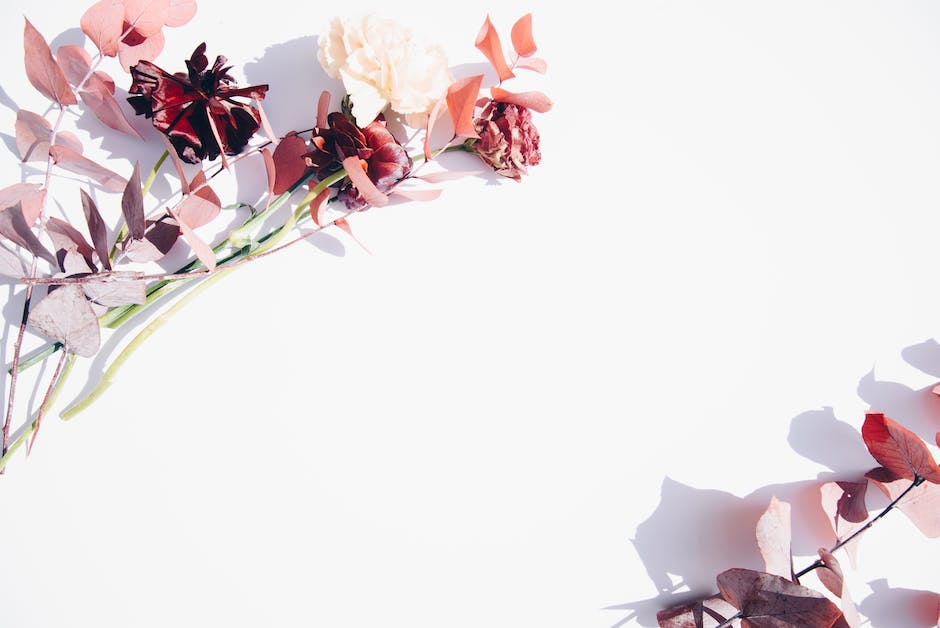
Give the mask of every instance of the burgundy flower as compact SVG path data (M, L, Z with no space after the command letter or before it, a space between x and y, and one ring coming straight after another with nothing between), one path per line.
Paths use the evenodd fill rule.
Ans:
M541 156L539 149L539 133L532 121L530 110L524 106L489 100L478 117L474 121L475 128L480 137L471 144L483 161L501 175L518 180L527 172L527 166L536 165L540 162Z
M239 154L259 127L260 115L256 107L233 100L238 97L263 99L269 86L263 85L240 88L233 86L234 80L227 72L231 67L224 67L227 58L218 56L210 70L205 54L206 44L201 43L186 62L188 73L171 74L147 61L141 61L131 68L133 82L128 100L137 114L153 119L154 128L167 135L181 158L190 163L199 163L203 158L214 159L223 151L228 155ZM221 143L216 139L216 132Z
M314 170L317 178L321 180L341 169L343 160L352 156L358 157L370 179L381 193L387 192L410 173L413 163L405 150L388 130L384 117L380 116L364 128L357 127L347 116L340 112L333 112L328 117L328 128L315 128L311 138L311 151L305 155L306 164ZM351 209L360 209L366 204L359 193L345 177L337 185L340 189L339 197Z

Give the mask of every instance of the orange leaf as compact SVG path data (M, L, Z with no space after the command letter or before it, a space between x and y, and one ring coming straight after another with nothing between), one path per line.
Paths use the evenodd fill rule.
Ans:
M124 8L122 0L101 0L89 8L84 14L80 21L81 29L105 56L113 57L117 55L118 49L118 42L122 33L124 14Z
M359 157L354 155L343 160L342 164L350 180L354 186L368 203L376 207L381 207L388 204L388 197L378 190L365 171L362 167Z
M77 100L70 86L62 69L53 57L51 50L43 37L28 20L25 20L24 35L25 63L27 76L31 84L44 96L61 105L68 105L77 104Z
M496 71L500 81L514 77L513 73L506 62L499 36L488 15L485 21L479 32L475 41L475 45L487 58Z
M447 107L457 136L472 138L479 137L473 125L475 106L484 75L476 75L458 80L448 87L446 98Z
M330 196L330 191L328 187L319 192L309 205L309 209L310 215L313 221L318 227L322 226L320 218L320 212L327 202Z
M532 33L532 14L529 13L518 19L511 29L511 40L516 53L521 57L528 57L535 53L537 49Z
M548 111L552 108L552 102L546 95L541 92L533 91L516 93L505 90L497 86L491 87L491 93L493 100L525 107L539 113L544 113Z

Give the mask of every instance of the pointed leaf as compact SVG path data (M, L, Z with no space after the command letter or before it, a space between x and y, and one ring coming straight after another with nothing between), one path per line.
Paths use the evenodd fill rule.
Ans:
M441 195L443 191L440 189L419 189L396 187L389 193L400 196L408 200L419 202L429 202L438 199Z
M19 110L15 124L16 142L18 153L23 161L47 161L49 153L49 141L51 137L51 125L44 117L26 110ZM56 142L71 149L80 154L83 149L81 143L74 134L60 131L57 135Z
M321 129L327 128L328 124L328 116L331 99L331 95L329 91L323 90L320 95L318 101L317 111L316 126Z
M925 478L928 482L940 483L940 469L927 448L926 444L915 434L881 413L868 413L862 427L862 436L872 456L883 466L899 477L913 480L915 476Z
M792 578L791 531L790 504L779 500L774 496L765 512L761 516L757 523L756 536L759 549L765 563L765 571L788 579Z
M483 78L483 75L477 75L458 80L448 87L446 98L447 107L457 136L472 138L479 137L474 127L474 112Z
M746 569L730 569L717 576L718 587L723 597L742 612L743 618L742 627L765 628L800 627L829 628L841 615L841 611L828 599L814 590L793 583L786 578Z
M131 237L137 240L142 239L146 229L139 162L136 162L130 179L125 186L122 198L122 211Z
M127 184L127 180L110 170L83 156L67 146L56 144L49 149L57 166L64 169L90 178L98 183L107 190L113 192L122 191Z
M426 161L431 161L433 157L430 147L430 143L433 129L437 121L443 113L446 103L445 96L442 96L435 104L427 118L424 141L423 142L423 153Z
M45 195L44 191L39 184L31 183L17 183L0 190L0 210L20 203L26 225L33 227L40 215Z
M322 226L320 215L320 213L325 206L330 196L330 192L329 187L320 191L311 202L309 206L310 215L313 221L318 227Z
M198 258L209 271L215 270L216 266L216 257L210 246L204 241L171 209L168 209L170 213L179 224L182 236Z
M267 183L267 192L268 198L267 202L269 207L274 195L275 182L276 178L276 168L272 153L267 147L261 150L262 157L264 164Z
M516 64L516 69L527 69L542 74L547 74L547 63L544 59L535 57L521 58Z
M511 40L515 51L521 57L529 57L535 53L537 49L532 33L532 13L527 13L516 21L511 30Z
M93 357L100 347L100 330L97 318L88 302L79 284L67 284L50 293L31 309L28 319L28 324L54 340L64 344L69 352L82 357Z
M133 27L141 37L148 38L160 33L169 16L170 0L123 0L124 8L124 20Z
M110 271L111 267L109 256L108 238L107 227L96 206L93 200L84 190L80 190L83 210L93 244L99 260L102 265Z
M535 91L516 93L510 92L499 87L495 86L491 88L491 93L493 100L524 107L543 114L552 108L552 102L545 94Z
M849 628L856 628L861 625L861 620L846 584L841 566L835 556L827 548L819 548L819 556L825 566L817 570L817 576L826 588L841 600L841 606L843 614L843 621L841 625Z
M50 49L42 35L37 31L28 20L25 20L24 39L26 74L31 84L44 96L61 105L67 105L78 104L76 99L62 69L53 57Z
M101 0L89 8L82 17L80 23L82 30L96 46L103 55L113 57L117 55L118 49L118 42L123 31L124 9L122 0Z
M195 191L186 197L180 204L177 209L178 216L185 224L194 229L209 223L217 217L221 210L221 203L217 195L206 183L206 178L203 171L199 171L190 184L190 189Z
M193 18L197 11L197 4L195 0L170 0L167 16L165 22L166 26L175 27L183 26Z
M77 86L83 82L91 71L91 65L92 61L90 56L82 46L74 45L64 45L57 48L56 57L66 77L71 85Z
M115 307L132 304L142 304L146 302L146 282L137 278L140 273L118 273L100 277L93 277L87 282L81 284L85 294L91 301L106 307Z
M180 228L177 222L170 215L166 214L155 220L148 220L143 239L133 239L129 237L123 242L122 249L127 258L135 262L150 262L162 259L170 250L179 238Z
M414 176L414 178L430 183L434 184L461 178L468 176L472 176L480 174L484 172L483 170L443 170L441 171Z
M365 201L375 207L381 207L388 204L388 197L377 189L362 166L362 163L358 156L354 155L343 160L342 163L347 175L355 188L359 191Z
M141 137L137 131L131 125L109 87L101 78L93 74L79 94L83 102L95 115L100 121L110 128L123 133L139 138Z
M73 249L86 260L90 270L94 270L92 257L93 249L81 233L70 224L56 217L50 217L46 224L46 230L52 241L56 251L63 249Z
M289 132L280 142L275 149L273 156L276 174L273 194L279 195L287 191L290 187L304 176L308 169L303 156L308 152L306 142L293 132Z
M929 538L935 538L940 537L940 485L924 482L908 492L906 496L895 507L905 514L923 534ZM898 498L912 483L912 479L900 477L884 467L879 467L865 474L893 501Z
M57 260L41 243L25 220L20 202L0 211L0 234L19 246L28 250L35 256L44 260L57 267Z
M190 192L188 181L182 162L175 148L164 133L158 133L172 162L178 174L182 194L189 194Z
M486 57L496 71L500 81L503 81L514 76L506 61L499 36L488 15L476 38L475 45Z

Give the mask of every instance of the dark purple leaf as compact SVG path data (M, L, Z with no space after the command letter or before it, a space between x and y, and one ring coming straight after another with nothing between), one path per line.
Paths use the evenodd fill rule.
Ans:
M859 523L867 520L868 516L868 511L865 500L868 482L855 482L841 481L836 483L844 492L837 505L839 516L851 523Z
M170 250L179 238L180 230L178 223L169 215L164 215L156 221L147 221L147 226L143 239L135 240L128 237L123 243L123 253L133 262L152 262L163 258Z
M26 74L31 84L44 96L61 105L67 105L78 104L76 99L62 69L53 57L51 50L43 37L28 20L25 20L24 39Z
M100 330L97 317L89 304L81 287L77 284L67 284L50 293L31 309L28 319L28 324L54 340L63 343L68 351L82 357L92 357L97 352L100 345Z
M96 206L93 200L84 190L80 190L83 208L84 213L94 248L97 253L100 263L110 271L111 267L109 253L107 227Z
M139 162L136 162L130 179L125 186L122 198L122 210L131 238L137 240L142 239L146 227L142 191Z

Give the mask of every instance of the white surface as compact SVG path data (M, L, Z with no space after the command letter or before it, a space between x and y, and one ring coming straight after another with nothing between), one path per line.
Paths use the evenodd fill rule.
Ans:
M441 200L370 211L350 221L372 257L339 232L244 268L206 293L152 337L94 409L69 423L47 420L30 460L18 456L0 483L3 542L0 607L3 626L572 626L653 625L655 611L677 599L657 596L674 582L709 591L716 573L732 566L758 568L752 525L772 494L794 503L797 567L829 540L814 498L820 478L854 479L874 464L853 432L871 405L930 438L940 425L940 403L924 391L940 377L936 240L940 227L940 6L931 2L741 2L631 2L614 14L597 2L535 10L535 30L550 73L525 84L547 91L557 106L539 119L545 161L522 183L473 178L447 184ZM266 108L278 132L309 126L319 89L330 87L315 66L312 37L341 6L270 0L251 9L205 0L191 25L167 31L168 48L158 63L171 70L203 39L251 82L272 84ZM865 539L852 593L875 628L928 625L916 614L936 580L940 543L923 539L901 514L892 514ZM11 135L16 106L42 111L43 102L26 83L20 59L22 12L48 37L77 26L83 6L63 1L3 6L0 131ZM465 74L484 61L471 44L487 10L503 33L529 6L513 1L484 6L413 2L395 14L446 45L452 64ZM162 148L152 143L92 139L123 173L135 158L148 168ZM8 152L0 162L5 183L20 181L19 166ZM257 199L257 179L225 198ZM87 119L78 126L99 138L102 128ZM71 29L56 44L81 41ZM79 373L65 398L78 396ZM363 1L362 12L388 5Z

